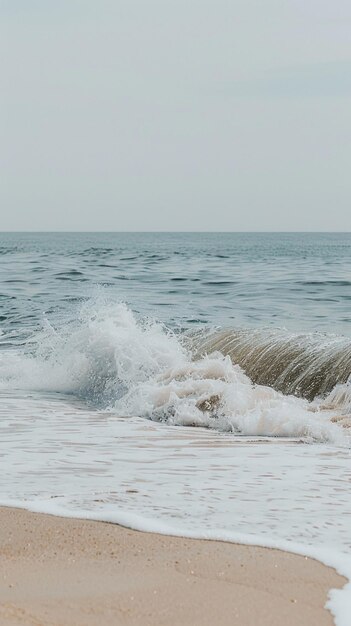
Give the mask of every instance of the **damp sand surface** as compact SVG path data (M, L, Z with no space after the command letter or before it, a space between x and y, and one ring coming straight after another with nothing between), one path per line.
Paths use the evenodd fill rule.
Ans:
M279 626L283 623L287 626L325 626L333 624L332 615L324 608L330 588L343 586L345 580L329 568L312 559L276 550L211 541L186 539L133 531L114 524L61 518L17 509L0 508L0 543L1 561L0 592L0 623L7 626L77 626L138 625L142 626L201 625Z

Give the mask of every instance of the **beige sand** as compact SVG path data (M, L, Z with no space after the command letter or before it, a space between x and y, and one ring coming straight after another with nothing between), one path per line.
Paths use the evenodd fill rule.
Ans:
M57 518L13 509L0 508L0 622L1 626L105 626L114 625L163 626L230 626L321 626L334 624L331 615L323 608L329 588L342 586L345 581L332 570L311 559L273 550L214 542L189 540L136 532L110 524Z

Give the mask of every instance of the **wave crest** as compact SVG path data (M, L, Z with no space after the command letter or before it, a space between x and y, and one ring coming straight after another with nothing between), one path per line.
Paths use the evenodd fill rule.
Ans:
M229 355L234 363L238 363L255 383L270 386L286 394L294 394L311 400L331 392L336 385L346 383L351 375L351 341L348 337L315 333L292 333L282 330L260 329L248 330L224 330L194 335L192 345L198 356L218 350L225 355Z

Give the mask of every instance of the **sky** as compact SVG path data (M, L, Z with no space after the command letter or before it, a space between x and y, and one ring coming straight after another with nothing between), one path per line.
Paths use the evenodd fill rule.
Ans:
M116 0L0 0L0 70L2 78L0 105L0 230L160 231L351 231L351 3L347 0Z

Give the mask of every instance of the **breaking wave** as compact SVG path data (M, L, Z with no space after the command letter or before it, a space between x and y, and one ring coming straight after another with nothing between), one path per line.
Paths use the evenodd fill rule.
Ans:
M303 346L303 335L285 336L254 331L228 334L197 335L192 341L193 347L189 347L189 338L175 334L157 322L139 320L123 303L118 305L95 301L83 305L76 320L55 328L46 321L43 330L30 339L22 350L0 350L0 387L17 388L74 394L101 409L109 410L120 416L135 415L178 425L199 426L246 435L296 437L308 440L342 442L344 437L341 425L348 425L351 403L351 390L346 375L349 354L343 355L348 339L334 338L317 350L318 335ZM316 391L331 391L310 402ZM327 357L330 361L335 384L327 367ZM317 382L312 385L312 369L317 366L315 377ZM341 374L340 381L336 376L338 363Z
M256 384L271 386L285 394L294 394L312 400L316 397L325 395L333 390L336 384L346 384L351 374L351 339L343 336L314 333L290 333L283 330L261 329L251 329L249 330L225 330L209 332L206 336L198 334L193 336L193 345L198 356L217 350L231 357L232 361L239 364Z

